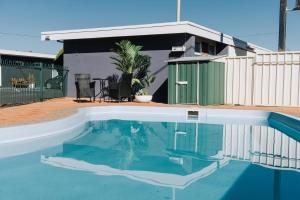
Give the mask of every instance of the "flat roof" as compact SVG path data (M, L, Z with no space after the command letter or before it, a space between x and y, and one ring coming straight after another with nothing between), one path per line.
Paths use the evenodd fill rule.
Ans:
M271 51L271 50L246 42L232 36L223 33L192 22L187 21L177 22L160 23L139 25L123 26L100 28L79 29L69 30L55 31L41 32L41 40L68 40L81 39L104 38L116 37L137 36L155 35L170 34L176 34L185 33L209 39L215 41L245 49L252 48L259 49L263 51Z
M41 58L51 59L55 59L56 55L48 54L38 53L22 51L10 50L8 50L0 49L0 55L18 56L23 57Z

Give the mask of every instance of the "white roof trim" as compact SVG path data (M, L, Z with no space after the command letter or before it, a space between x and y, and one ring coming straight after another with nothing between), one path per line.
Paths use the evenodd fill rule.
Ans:
M197 62L198 61L209 61L218 59L222 58L227 56L226 55L214 56L208 55L204 55L206 56L200 56L186 57L182 57L174 59L171 59L166 62L170 62L168 63L173 62L189 62L193 61Z
M272 50L259 46L255 44L251 43L248 42L248 46L251 48L256 49L258 49L262 51L269 52L269 53L274 52Z
M41 40L64 40L83 39L102 38L115 37L134 36L149 35L172 34L187 33L193 35L209 39L215 41L224 43L228 45L235 46L245 49L250 46L248 43L228 35L200 25L188 21L178 22L161 23L140 25L124 26L101 28L80 29L59 31L41 32ZM260 47L252 45L255 48L260 48Z
M40 58L55 59L56 55L48 54L36 53L30 52L18 51L12 50L8 50L0 49L0 55L5 55L16 56L27 57Z

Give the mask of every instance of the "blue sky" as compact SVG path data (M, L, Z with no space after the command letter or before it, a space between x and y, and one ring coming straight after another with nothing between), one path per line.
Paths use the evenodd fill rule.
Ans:
M21 50L48 53L56 53L62 45L54 41L48 42L44 42L40 41L40 32L45 31L112 26L151 23L175 21L176 15L176 0L50 0L0 0L0 48L4 49ZM212 28L273 50L277 50L279 0L182 0L182 20L187 20ZM287 44L288 50L300 50L300 11L288 13ZM294 7L294 0L289 0L289 7Z

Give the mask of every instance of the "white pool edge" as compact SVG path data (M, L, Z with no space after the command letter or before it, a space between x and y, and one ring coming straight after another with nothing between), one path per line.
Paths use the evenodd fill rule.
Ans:
M0 128L0 144L3 144L19 142L27 140L39 139L45 137L57 135L64 133L69 133L84 125L86 122L96 120L121 119L147 121L155 121L178 122L186 122L186 115L188 110L194 110L199 111L199 121L194 120L189 122L205 122L209 123L211 118L219 123L225 122L228 120L236 119L235 122L245 123L248 121L263 122L267 120L270 113L269 111L247 110L221 109L196 108L160 107L138 106L106 106L104 107L93 107L79 108L78 112L65 118L61 119L33 124L21 125Z

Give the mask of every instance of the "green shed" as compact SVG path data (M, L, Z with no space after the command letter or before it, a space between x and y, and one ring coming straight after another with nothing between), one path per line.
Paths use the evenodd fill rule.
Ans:
M221 62L214 61L219 58L221 58L216 56L199 56L195 57L184 57L168 61L168 104L190 104L203 105L224 104L224 94L225 64Z

